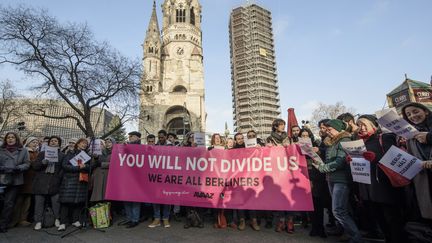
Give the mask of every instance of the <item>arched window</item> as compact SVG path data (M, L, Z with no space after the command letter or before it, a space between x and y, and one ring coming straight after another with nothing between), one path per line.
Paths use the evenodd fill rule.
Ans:
M190 24L195 25L195 14L193 6L190 10Z
M178 85L174 87L173 92L176 92L187 93L187 89L183 86L182 85Z
M153 47L149 47L149 53L153 53Z

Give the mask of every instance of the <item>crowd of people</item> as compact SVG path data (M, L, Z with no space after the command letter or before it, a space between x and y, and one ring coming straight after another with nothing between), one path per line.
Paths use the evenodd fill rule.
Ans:
M368 238L381 238L388 242L431 242L432 210L432 112L421 103L409 103L402 108L402 117L420 131L414 138L406 140L391 133L383 133L374 115L362 115L355 119L353 115L348 113L341 114L337 119L323 119L318 124L320 138L316 139L308 127L291 126L291 137L286 133L286 122L281 119L274 119L270 136L266 138L257 138L256 131L250 130L245 134L248 139L256 138L258 147L286 146L297 144L300 138L311 138L314 151L321 157L322 161L306 156L314 208L313 212L293 212L226 209L212 209L132 202L113 203L112 211L117 212L114 217L124 215L126 219L117 223L131 229L147 219L152 218L149 228L162 227L169 228L171 220L181 220L185 216L184 228L196 227L203 228L205 222L213 221L213 227L220 229L229 228L244 230L248 225L255 231L261 230L261 224L266 228L274 228L276 232L285 232L295 235L295 223L300 221L303 228L311 225L310 236L327 237L327 235L339 235L343 241L362 242ZM34 230L41 230L43 226L43 213L50 206L55 218L55 225L59 231L64 231L68 225L78 227L82 226L85 208L96 203L105 201L105 192L112 148L118 142L110 137L104 140L104 148L101 155L93 156L88 163L70 163L71 160L83 151L88 151L89 140L85 138L71 140L67 146L62 146L62 139L57 136L47 137L42 141L35 137L27 137L23 143L16 132L8 132L4 137L4 141L0 148L0 192L2 196L0 222L0 232L6 232L9 227L33 225ZM398 178L378 162L393 145L401 148L422 161L423 170L411 180ZM367 151L363 153L364 159L370 161L371 173L371 184L353 183L349 164L351 159L342 148L341 141L364 140ZM160 129L157 136L150 134L145 137L146 144L154 146L181 146L190 147L197 146L194 140L194 133L188 133L182 142L178 141L176 135ZM209 149L245 149L245 139L242 133L235 134L233 138L225 138L217 133L212 135ZM47 160L41 148L43 144L58 148L58 161ZM144 139L138 131L128 133L127 144L140 144ZM326 208L329 222L324 222Z

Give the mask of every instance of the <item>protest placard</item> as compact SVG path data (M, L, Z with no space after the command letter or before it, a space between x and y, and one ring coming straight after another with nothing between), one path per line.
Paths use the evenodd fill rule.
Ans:
M198 147L205 147L206 143L205 145L205 133L195 132L194 135L194 143L197 144Z
M383 109L375 112L375 114L377 118L378 119L382 117L384 115L390 111L395 111L393 112L397 113L397 111L395 107L391 107L393 108ZM385 127L385 126L378 124L381 129L382 132L385 133L391 133L393 132Z
M341 142L341 145L344 151L353 158L356 157L363 157L363 154L366 150L366 148L363 140L354 140L356 141Z
M58 159L58 147L54 147L46 146L44 150L45 153L44 158L50 162L59 162Z
M410 180L419 173L422 169L422 161L393 145L386 153L379 162L383 165L389 168L395 172L406 178Z
M87 163L91 158L85 151L81 151L79 154L74 157L69 161L72 165L77 166L78 166L78 161L81 161L83 163Z
M102 139L93 139L92 141L91 139L89 146L89 150L90 154L98 155L102 155L103 145Z
M246 138L245 141L245 146L246 148L255 147L257 146L257 140L256 138L252 138L250 139Z
M321 158L318 154L313 151L313 146L312 142L310 138L302 138L300 137L298 141L298 144L300 147L302 154L307 155L317 162L323 163L322 159Z
M420 132L405 120L398 115L394 110L390 110L381 117L378 119L378 123L384 127L388 129L397 135L403 137L407 139L411 139L412 138Z
M350 163L351 172L353 180L353 181L365 184L371 184L370 163L369 161L362 158L353 157L351 162Z

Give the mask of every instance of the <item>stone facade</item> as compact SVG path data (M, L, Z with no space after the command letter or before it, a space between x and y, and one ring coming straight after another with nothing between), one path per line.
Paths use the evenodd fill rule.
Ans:
M204 83L201 20L201 6L197 0L166 0L162 5L163 21L162 32L159 28L155 1L153 5L153 11L143 45L143 66L144 74L141 81L142 91L140 97L141 103L140 110L139 129L143 135L149 133L156 134L158 130L163 129L181 135L191 131L205 131L205 125L206 117L204 101Z

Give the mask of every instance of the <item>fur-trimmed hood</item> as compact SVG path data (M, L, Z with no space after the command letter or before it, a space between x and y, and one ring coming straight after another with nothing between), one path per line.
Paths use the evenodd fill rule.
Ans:
M328 135L324 140L324 144L327 146L331 146L339 142L341 139L346 138L351 138L352 135L349 133L345 131L341 131L336 137L332 138L331 139Z

